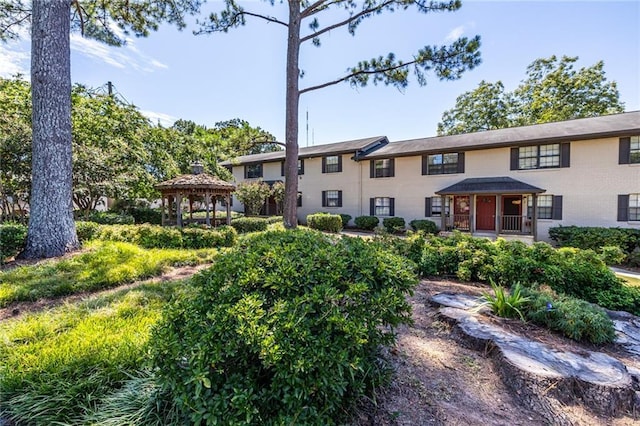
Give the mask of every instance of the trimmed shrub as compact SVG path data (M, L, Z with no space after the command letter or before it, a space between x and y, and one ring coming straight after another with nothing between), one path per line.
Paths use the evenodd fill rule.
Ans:
M373 230L379 223L378 217L374 216L359 216L354 219L354 224L355 222L356 227L365 230Z
M269 216L262 219L268 224L279 223L283 222L283 216Z
M618 246L628 255L640 247L640 229L624 228L584 227L572 226L567 227L553 227L549 229L549 235L551 239L555 241L562 247L574 247L584 249L590 249L600 253L603 247L610 246Z
M400 217L388 217L383 219L383 225L386 231L390 233L401 233L405 231L406 224L404 218Z
M173 228L145 224L141 225L123 225L101 226L96 237L101 240L129 242L147 248L210 248L234 245L237 239L237 234L234 228L226 226L213 229L191 228Z
M76 212L78 220L89 221L101 224L114 225L131 225L135 223L134 217L128 214L124 214L108 211L109 212L99 211L91 211L88 216L85 216L83 212Z
M531 289L524 289L523 293L529 301L525 311L527 319L537 324L558 332L574 340L588 342L596 344L603 344L613 342L615 338L615 331L613 322L603 309L587 302L576 298L564 295L558 295L550 289L535 290Z
M162 213L161 209L156 209L144 207L136 207L127 211L129 215L133 216L136 225L137 224L148 223L148 224L161 225L162 221Z
M337 233L341 231L343 227L343 224L341 216L336 214L322 213L314 213L316 214L311 214L306 217L307 224L310 228L315 229L322 231Z
M26 242L27 230L27 226L16 223L4 223L0 225L0 263L6 259L14 256L22 250Z
M266 231L268 223L264 218L250 217L240 217L242 218L232 219L231 226L236 229L237 232L242 233Z
M91 240L97 237L100 229L100 225L98 223L85 221L78 221L75 222L77 237L81 243Z
M411 221L409 225L415 231L422 231L426 233L437 235L439 230L435 222L428 220L420 220L416 219Z
M627 256L621 248L617 246L603 246L600 250L599 255L600 259L607 265L618 265L623 263L627 258Z
M345 228L349 225L348 224L352 218L352 216L347 214L342 214L342 213L338 215L341 217L342 223L342 227Z
M383 366L377 356L380 347L394 342L393 327L410 321L410 306L404 298L416 285L416 278L406 260L359 238L335 239L313 231L296 230L256 234L244 239L240 245L220 255L213 267L192 279L193 291L184 295L167 309L163 318L154 329L150 343L152 358L162 388L170 391L174 401L191 424L211 424L337 424L352 404L384 379Z

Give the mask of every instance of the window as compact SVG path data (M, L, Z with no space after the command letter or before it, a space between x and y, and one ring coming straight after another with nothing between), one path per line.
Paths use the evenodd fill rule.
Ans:
M322 191L322 207L342 207L342 190L328 190L326 191Z
M563 143L561 144L553 144L537 145L513 148L511 152L511 170L522 170L533 169L550 168L569 167L569 155L570 143Z
M640 136L630 136L632 137L620 138L619 155L619 164L636 164L640 163Z
M537 195L537 219L545 219L562 220L562 196L544 195ZM527 207L528 205L527 214L529 218L533 217L533 196L528 196Z
M442 215L443 208L442 207L442 197L437 196L435 197L431 197L426 199L425 217L432 217L436 216L438 217ZM445 196L445 200L444 211L446 216L449 216L450 212L450 198Z
M628 221L640 221L640 194L629 194L629 216Z
M384 197L370 198L370 216L394 216L394 198Z
M299 159L298 162L298 175L304 175L304 161L303 159ZM284 164L285 166L285 161L281 161L281 176L283 176L285 175Z
M263 175L263 170L262 163L256 163L258 164L253 164L245 165L245 177L246 179L257 178L261 178Z
M380 159L376 160L370 160L370 178L394 177L394 159Z
M633 163L640 163L640 136L635 136L630 138L630 162Z
M618 195L618 221L640 221L640 193L633 194Z
M323 157L322 164L322 173L334 173L342 171L342 156L337 155L335 156L329 156Z
M444 153L440 154L435 154L423 156L422 163L422 175L428 175L450 174L459 173L464 173L464 153Z

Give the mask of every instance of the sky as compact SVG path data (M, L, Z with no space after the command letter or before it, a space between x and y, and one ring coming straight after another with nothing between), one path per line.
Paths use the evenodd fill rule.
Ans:
M453 107L458 96L477 87L482 80L490 82L502 81L507 91L513 90L524 79L527 66L536 59L556 55L579 56L577 68L590 66L604 60L607 79L616 82L626 111L640 110L640 1L491 1L463 0L463 7L455 12L420 14L413 9L375 16L362 22L353 37L343 28L334 29L322 37L320 47L304 44L300 56L300 67L305 73L299 84L302 88L338 78L359 61L394 52L399 59L412 57L422 46L447 44L459 37L481 35L482 64L455 81L441 81L429 74L427 86L420 87L414 77L404 90L382 85L354 89L345 83L301 95L299 146L315 145L383 135L394 141L434 136L443 112ZM183 32L166 24L147 38L131 38L123 48L110 47L74 34L71 38L72 54L72 81L96 88L110 81L125 100L135 105L154 121L167 125L180 118L208 126L234 118L241 118L272 133L278 141L285 141L285 93L286 27L249 17L245 26L222 33L194 36L193 31L199 28L194 18ZM0 76L8 77L18 72L29 75L29 40L0 44ZM240 2L245 8L285 19L287 15L286 4L255 1ZM224 7L222 1L209 1L199 19ZM342 16L332 13L328 16L319 15L321 27Z

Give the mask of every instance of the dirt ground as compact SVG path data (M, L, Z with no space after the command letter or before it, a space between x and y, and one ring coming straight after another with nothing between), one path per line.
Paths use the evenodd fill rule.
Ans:
M391 384L377 395L377 404L370 403L358 413L357 426L374 425L537 425L549 424L542 417L519 400L517 391L511 390L503 383L490 350L477 351L466 344L464 336L447 322L440 320L437 315L437 309L428 303L429 297L439 292L462 293L480 295L488 287L447 281L434 281L422 280L411 300L413 312L414 325L399 328L397 345L387 355L395 371ZM577 351L597 348L583 346L545 330L513 320L502 324L515 332L525 333L529 338ZM563 411L575 425L640 425L640 417L629 416L615 419L598 417L581 406L564 406ZM608 347L603 350L612 355L618 354L615 347Z

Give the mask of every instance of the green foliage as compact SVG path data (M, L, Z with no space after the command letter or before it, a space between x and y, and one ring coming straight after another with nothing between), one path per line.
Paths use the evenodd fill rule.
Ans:
M549 229L549 237L563 247L575 247L583 249L590 249L600 253L602 252L604 247L611 246L615 246L620 247L628 256L640 247L640 230L631 228L580 227L574 226L562 227L553 227Z
M320 213L311 214L306 217L307 224L310 228L315 229L322 231L337 233L343 229L343 225L342 216L335 214L326 213L318 212Z
M539 290L529 289L524 289L523 292L529 300L526 312L527 319L535 323L559 332L572 339L597 344L604 344L613 342L615 338L615 329L612 321L603 309L582 300L564 295L558 295L548 288Z
M438 135L459 134L517 126L527 125L620 113L625 109L620 101L616 82L608 82L605 76L604 63L600 61L589 67L573 70L578 57L563 57L559 59L554 55L548 58L538 58L527 67L526 78L513 92L505 92L502 82L490 83L482 80L477 88L458 96L455 107L443 113L442 122L438 124Z
M119 242L94 242L87 245L88 251L60 260L53 260L30 266L24 266L0 272L0 307L5 307L15 301L33 301L44 298L52 298L87 291L93 291L112 287L161 274L167 267L171 266L209 262L216 254L216 250L162 250L158 249L146 250L132 244Z
M156 225L161 225L162 221L162 214L161 209L150 208L146 207L136 207L129 210L128 213L133 217L136 224L140 224L145 223Z
M348 224L352 218L352 216L348 214L346 214L340 213L339 216L341 217L342 223L342 228L346 228L348 225Z
M194 424L335 424L347 411L349 405L381 381L381 366L375 358L379 347L394 342L393 327L410 321L410 308L405 299L416 283L415 275L405 260L359 238L334 239L320 233L299 230L256 234L242 240L241 244L220 255L213 267L194 279L195 292L180 299L168 309L162 321L154 330L151 344L153 359L161 385L171 393L175 402Z
M4 223L0 225L0 263L4 262L6 259L14 256L20 252L24 246L27 233L27 228L25 225L14 223Z
M428 220L420 220L416 219L409 223L410 227L415 231L422 231L431 234L435 235L439 233L439 230L435 222Z
M247 181L239 183L236 188L235 195L240 202L244 204L245 210L245 214L248 216L257 216L265 202L271 193L271 189L268 184L264 183L261 179L254 181Z
M524 317L522 312L524 307L529 300L529 297L523 296L521 284L517 283L508 294L503 287L491 282L491 284L494 294L484 292L482 296L484 302L480 306L489 306L494 314L500 317L507 318L513 318L518 317L524 321Z
M124 225L102 226L95 237L100 240L128 242L146 248L172 248L177 249L182 248L189 249L223 247L229 247L236 243L237 233L232 226L223 226L211 229L206 229L194 227L178 228L166 227L144 224L142 225Z
M138 370L147 364L149 331L161 314L161 308L182 285L164 282L143 285L131 290L121 291L76 304L67 304L53 310L0 322L0 408L4 416L17 424L94 424L85 419L85 413L94 409L99 402L104 401Z
M88 215L78 212L78 219L88 221L94 222L99 224L116 225L131 225L135 223L135 219L132 215L106 211L91 211Z
M405 231L406 224L404 218L400 217L388 217L383 219L383 225L386 231L390 233L400 233Z
M263 231L267 229L268 222L266 218L250 217L245 217L231 220L231 226L235 229L240 233L256 232Z
M379 223L379 219L375 216L359 216L354 219L354 222L357 228L365 230L373 230Z
M273 198L276 204L276 210L278 215L282 214L283 210L285 195L285 184L281 181L277 181L272 185L270 194Z
M99 233L100 229L100 225L96 222L82 221L78 221L75 223L76 227L76 231L78 239L81 243L91 240L97 237Z
M618 265L623 263L627 258L627 256L621 248L617 246L603 246L600 251L599 256L603 262L607 265Z

